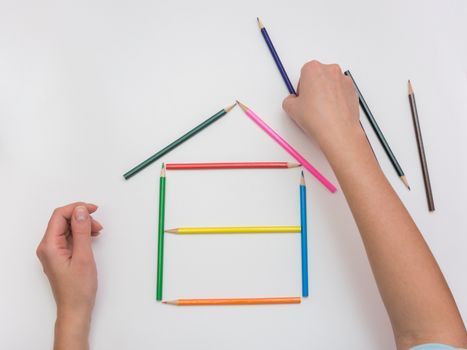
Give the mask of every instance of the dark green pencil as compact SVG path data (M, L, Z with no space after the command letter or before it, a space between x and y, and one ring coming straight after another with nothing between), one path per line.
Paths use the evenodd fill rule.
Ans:
M228 113L235 105L234 104L221 110L197 126L179 138L144 161L133 168L123 175L126 180L130 178L172 150L195 135L202 130L222 117Z
M166 179L166 173L164 164L162 164L161 175L160 173L159 202L159 211L158 234L158 245L157 268L157 278L156 301L162 301L163 281L163 272L164 250L165 212L165 201Z
M393 166L397 173L399 177L406 187L410 190L409 184L403 171L392 151L376 121L363 96L360 91L352 75L348 69L344 74L352 79L354 85L359 98L359 102L361 107L368 119L380 142Z

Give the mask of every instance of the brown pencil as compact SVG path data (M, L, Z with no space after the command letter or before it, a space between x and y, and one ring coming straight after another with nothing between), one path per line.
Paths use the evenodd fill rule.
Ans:
M192 306L233 305L255 305L278 304L296 304L301 303L301 297L274 297L272 298L246 298L224 299L181 299L169 301L165 301L162 303L169 304L179 306Z
M418 115L414 92L411 83L409 79L408 84L408 94L414 126L418 149L422 170L429 211L434 211L435 209L433 197L429 175L427 163L424 148Z

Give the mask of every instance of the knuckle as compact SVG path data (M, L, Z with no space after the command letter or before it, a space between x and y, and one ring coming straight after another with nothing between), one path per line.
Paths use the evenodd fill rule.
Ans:
M42 244L39 244L39 245L36 250L36 256L41 260L43 256L43 248Z
M42 241L39 245L36 250L36 254L41 261L46 259L46 258L52 254L52 249L48 243L46 242L48 241Z
M337 64L332 64L328 66L330 67L329 68L330 72L336 75L342 75L342 71L340 66Z
M302 73L305 72L310 72L320 68L321 67L321 63L319 61L315 60L312 60L308 62L302 67Z

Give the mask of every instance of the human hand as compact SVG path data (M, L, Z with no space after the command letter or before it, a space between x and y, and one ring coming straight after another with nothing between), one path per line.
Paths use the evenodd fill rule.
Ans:
M37 254L42 264L50 283L57 306L56 343L56 348L62 348L57 345L57 341L68 341L67 345L62 344L64 348L73 348L71 341L86 342L97 289L97 273L91 243L91 237L98 235L103 227L100 223L92 218L90 214L98 210L96 205L79 202L55 209L51 217L45 234L37 249ZM86 348L78 345L79 349Z
M358 99L351 79L343 74L339 66L335 64L326 65L314 60L307 63L302 67L298 90L298 96L290 95L283 102L283 108L290 117L310 136L316 139L322 149L326 153L329 147L333 147L349 139L348 137L352 132L362 133L359 123L359 114ZM338 145L341 147L346 145Z

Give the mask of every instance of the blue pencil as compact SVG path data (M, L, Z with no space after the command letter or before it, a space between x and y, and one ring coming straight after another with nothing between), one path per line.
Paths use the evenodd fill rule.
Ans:
M302 274L302 297L308 297L309 293L308 282L308 267L307 244L307 218L306 195L306 188L304 176L303 171L301 172L300 189L300 205L301 227L301 252Z
M290 94L292 94L296 95L295 89L292 85L283 65L278 55L270 38L266 29L262 23L259 18L257 18L258 24L261 31L263 37L268 47L280 73L285 83Z

